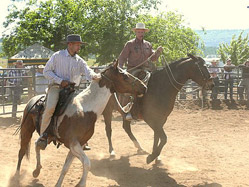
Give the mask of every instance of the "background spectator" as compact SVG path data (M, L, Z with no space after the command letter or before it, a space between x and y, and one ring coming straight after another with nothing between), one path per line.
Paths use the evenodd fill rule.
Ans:
M226 101L227 99L228 88L229 86L230 96L230 100L233 100L233 82L234 84L233 73L232 71L235 67L234 63L233 65L230 58L228 58L225 65L224 66L224 87L225 85L224 92L224 97Z
M36 79L36 94L44 94L45 92L45 90L48 86L48 80L45 78L43 74L43 70L45 66L43 65L39 65L37 71L35 75Z
M244 96L243 94L245 89L246 93L246 100L249 101L249 59L243 64L245 65L240 65L238 66L242 68L242 78L239 84L238 88L239 98L240 100L244 100Z
M208 69L210 74L213 79L214 83L214 86L212 90L211 97L212 100L216 100L217 98L217 97L219 90L219 78L218 76L219 72L219 68L217 66L217 61L213 60L212 62L211 60L211 64Z
M17 104L20 104L21 102L21 96L23 92L22 77L23 76L25 76L25 71L20 69L20 68L24 68L24 65L22 60L17 60L14 64L16 69L10 70L8 76L12 78L8 79L9 82L11 87L10 89L12 97L12 117L16 117L17 108Z

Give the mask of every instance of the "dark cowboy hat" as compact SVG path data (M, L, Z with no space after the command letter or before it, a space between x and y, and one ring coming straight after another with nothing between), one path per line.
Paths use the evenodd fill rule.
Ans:
M67 36L66 41L65 43L74 42L80 42L82 44L86 44L86 42L82 42L81 37L80 35L76 34L71 34Z

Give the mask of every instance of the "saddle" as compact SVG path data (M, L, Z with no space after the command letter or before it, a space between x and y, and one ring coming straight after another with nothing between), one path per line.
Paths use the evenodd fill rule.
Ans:
M55 111L52 117L49 125L45 132L48 133L49 136L54 137L56 137L52 139L56 140L57 134L57 120L59 116L63 114L69 103L72 99L75 93L74 84L70 84L70 85L62 89L59 94L59 99L55 109ZM41 96L37 103L35 104L36 122L36 128L38 133L40 134L40 129L41 117L44 111L46 103L46 95L42 95L44 96Z

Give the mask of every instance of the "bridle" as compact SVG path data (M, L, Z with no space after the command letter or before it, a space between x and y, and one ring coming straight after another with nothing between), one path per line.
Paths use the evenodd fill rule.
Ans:
M162 56L164 65L164 70L165 68L166 73L168 76L171 84L176 90L180 91L182 89L178 88L178 86L182 86L181 87L185 85L185 84L178 82L175 78L170 67L165 58L163 54ZM204 74L204 72L202 71L198 62L195 62L195 66L196 64L202 76L204 82L206 82L208 80Z
M113 87L115 87L115 82L108 77L108 76L104 74L105 72L105 71L101 73L101 77L105 79L110 82ZM132 89L133 92L135 89L135 84L138 79L139 78L133 77L135 78L133 82L131 83ZM124 71L121 69L118 68L120 67L117 67L119 71Z

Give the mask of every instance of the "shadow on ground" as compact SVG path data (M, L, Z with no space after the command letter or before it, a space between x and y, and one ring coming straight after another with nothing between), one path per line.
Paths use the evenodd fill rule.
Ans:
M0 117L0 127L9 127L15 125L19 125L21 121L21 117L17 118L19 117L16 118L8 117Z

